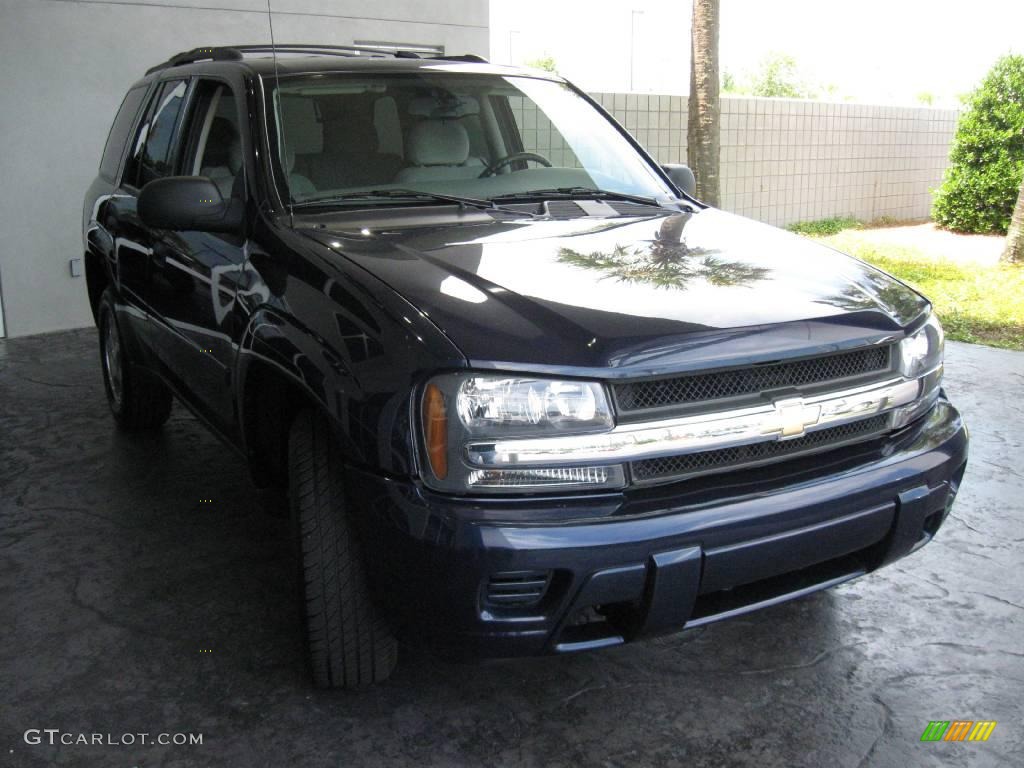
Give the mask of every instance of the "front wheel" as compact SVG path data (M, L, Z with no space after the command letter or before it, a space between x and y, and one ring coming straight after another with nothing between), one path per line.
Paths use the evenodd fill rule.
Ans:
M125 429L135 431L155 429L164 424L169 416L172 404L172 394L168 387L155 375L133 365L117 322L112 291L108 288L100 299L98 318L101 366L108 404L118 425Z
M309 652L314 682L320 688L358 688L388 679L397 661L397 642L372 603L360 554L349 519L344 489L341 456L327 424L310 410L297 415L291 427L288 446L290 506L300 565Z

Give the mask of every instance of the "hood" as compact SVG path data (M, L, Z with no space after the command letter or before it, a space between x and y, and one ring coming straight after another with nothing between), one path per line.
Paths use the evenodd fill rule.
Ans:
M882 272L831 249L767 225L712 209L688 213L652 210L650 215L600 218L506 220L479 211L447 221L420 215L405 224L378 216L371 229L361 229L350 211L333 218L321 215L307 233L380 278L430 318L459 347L474 367L579 373L600 369L605 375L634 375L831 351L897 335L927 307L925 299Z

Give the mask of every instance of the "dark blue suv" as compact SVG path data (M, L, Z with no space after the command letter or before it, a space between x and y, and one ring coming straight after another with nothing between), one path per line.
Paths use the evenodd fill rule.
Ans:
M967 461L967 431L942 390L943 332L927 301L902 283L844 254L699 203L686 166L660 166L594 102L568 82L545 73L494 66L474 57L428 58L353 48L277 46L197 48L154 68L127 92L83 208L87 272L110 408L124 429L159 428L176 398L249 462L256 484L287 489L301 576L313 677L320 686L352 687L384 679L393 670L399 637L460 654L506 656L592 650L716 621L842 583L912 552L931 540L950 510Z

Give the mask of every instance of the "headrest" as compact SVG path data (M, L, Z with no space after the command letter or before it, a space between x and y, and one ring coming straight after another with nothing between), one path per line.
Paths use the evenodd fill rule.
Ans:
M438 97L429 96L417 97L411 100L408 107L409 114L415 116L439 119L444 118L459 118L479 114L479 103L473 96L458 96L446 93Z
M242 148L240 140L236 138L230 145L228 153L228 160L227 167L233 175L237 175L241 169L243 164Z
M300 154L317 154L323 151L323 129L317 115L316 103L312 98L286 95L281 97L280 103L281 121L284 126L284 142L288 150Z
M413 126L407 137L406 158L411 164L419 166L455 166L464 164L469 156L470 143L466 128L457 120L423 120Z
M329 151L345 154L357 153L362 154L379 152L379 139L377 131L372 121L365 116L357 113L353 113L349 116L325 121L323 127L324 135Z
M203 163L205 167L221 166L229 169L232 174L237 174L242 165L242 155L240 138L236 129L230 120L217 116L212 122L208 136L203 158Z

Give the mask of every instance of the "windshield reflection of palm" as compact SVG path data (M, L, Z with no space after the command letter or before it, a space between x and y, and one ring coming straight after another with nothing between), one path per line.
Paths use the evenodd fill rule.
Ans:
M769 275L770 269L752 266L743 261L732 261L721 258L719 250L688 246L684 234L685 226L693 215L690 211L664 217L654 240L649 244L634 246L616 244L611 251L596 251L585 253L562 247L557 258L562 263L590 270L605 272L607 277L625 283L646 283L660 288L684 290L692 280L699 279L716 286L737 287L746 286L764 279Z

